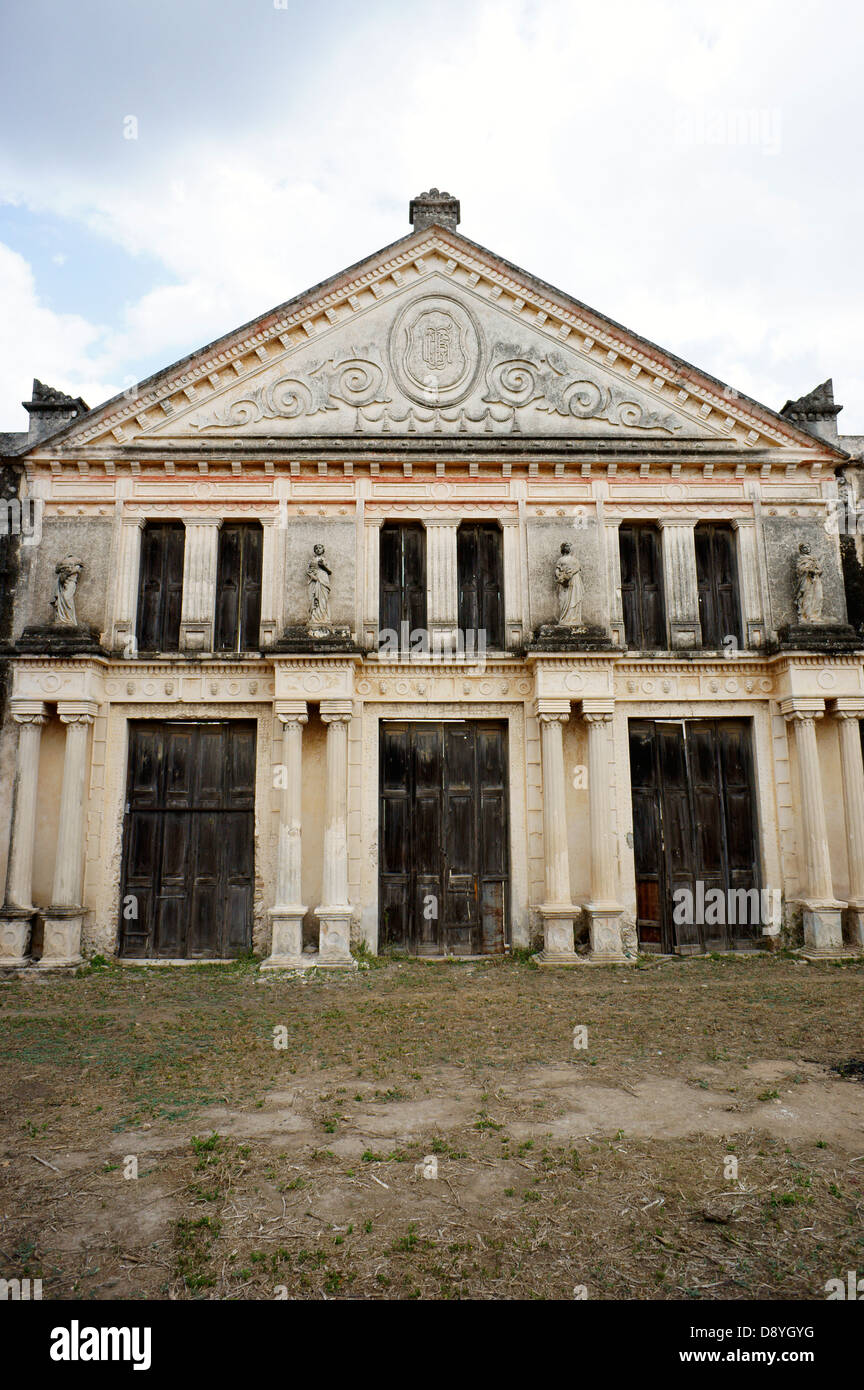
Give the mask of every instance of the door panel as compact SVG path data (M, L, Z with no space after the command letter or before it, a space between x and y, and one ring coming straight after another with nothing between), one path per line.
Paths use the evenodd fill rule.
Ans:
M759 890L758 845L749 720L630 721L630 752L639 939L643 949L685 953L751 946L761 938L761 922L751 900L746 921L734 923L732 892ZM674 894L686 888L694 910L687 921Z
M183 957L220 957L239 953L250 945L254 880L254 795L255 725L248 722L170 723L143 722L130 724L129 756L122 884L123 902L131 896L137 916L121 913L121 954L132 956Z
M726 524L701 523L695 527L694 538L697 573L699 611L703 647L720 650L723 646L725 638L734 637L737 643L741 644L741 626L737 568L734 531Z
M667 646L660 533L654 525L622 525L619 529L619 549L621 572L621 591L626 643L628 647L642 650L661 649Z
M181 612L185 537L185 528L182 522L168 523L147 523L142 533L141 546L138 610L136 628L138 649L142 651L169 651L178 649Z
M458 625L468 645L467 633L484 631L486 648L500 649L504 647L503 596L503 540L501 531L496 525L479 523L462 523L457 534L458 620ZM480 645L476 635L473 640L475 649Z
M216 650L244 651L257 649L259 644L263 550L263 529L259 523L224 522L220 528L218 550L214 642Z
M426 955L494 953L505 949L509 879L506 731L504 725L482 722L380 725L380 934L382 945Z
M381 527L379 546L379 627L381 632L388 630L396 633L400 648L409 644L404 639L403 624L407 624L408 642L412 631L426 629L426 536L424 527L418 523L399 524L389 523Z

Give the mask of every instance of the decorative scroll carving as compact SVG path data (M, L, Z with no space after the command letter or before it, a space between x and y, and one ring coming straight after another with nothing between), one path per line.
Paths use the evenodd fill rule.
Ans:
M629 389L616 383L608 385L598 379L581 363L575 366L561 353L554 349L542 354L532 348L527 351L519 345L499 342L494 347L493 360L486 374L487 392L483 401L520 408L536 402L539 410L579 419L602 419L613 425L641 429L660 429L672 434L682 428L682 421L672 414L654 410Z
M366 347L359 349L349 349L348 354L334 357L311 367L308 373L301 377L284 376L262 386L247 396L237 399L222 413L200 423L199 429L241 427L253 424L262 419L279 418L291 419L337 409L339 401L354 407L388 402L391 397L385 393L387 375L375 349Z

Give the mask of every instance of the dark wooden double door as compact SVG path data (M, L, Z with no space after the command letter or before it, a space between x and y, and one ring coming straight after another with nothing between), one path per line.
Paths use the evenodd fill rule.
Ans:
M761 920L753 921L753 898L745 915L740 891L760 890L758 842L750 724L748 720L722 719L698 721L629 721L629 741L637 899L637 924L641 949L679 953L753 948L761 937ZM724 905L718 914L716 897L707 896L719 888ZM681 911L689 900L676 893L683 888L689 895L692 913ZM699 910L708 900L708 910Z
M239 721L201 722L130 722L128 774L124 829L120 947L124 957L223 958L239 955L250 946L254 879L254 831L255 723Z
M488 721L434 723L382 723L380 732L379 935L382 949L397 949L420 955L482 955L502 952L508 938L509 844L506 724Z

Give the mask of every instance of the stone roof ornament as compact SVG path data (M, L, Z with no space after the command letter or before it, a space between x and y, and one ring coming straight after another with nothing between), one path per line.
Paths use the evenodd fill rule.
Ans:
M788 400L779 413L784 417L827 440L836 443L838 439L837 418L843 407L834 401L833 386L833 379L829 378L810 392L795 400Z
M74 398L57 389L43 383L34 377L31 400L22 402L29 415L29 435L31 439L44 438L59 431L76 418L88 413L89 408L82 398Z
M435 224L455 231L460 219L460 202L448 192L433 187L411 200L409 207L409 219L412 223L414 230L418 231Z

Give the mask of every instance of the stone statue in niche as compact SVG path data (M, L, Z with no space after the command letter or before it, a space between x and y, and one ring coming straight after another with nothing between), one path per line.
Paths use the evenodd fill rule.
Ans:
M572 548L570 542L563 542L560 548L560 554L556 562L554 573L558 593L559 611L558 624L562 627L576 628L582 626L582 610L584 591L580 562L571 554Z
M796 584L794 598L795 607L799 623L804 625L819 624L822 620L823 594L822 574L823 567L820 561L811 554L809 543L803 542L799 545L799 551L796 563Z
M324 559L324 544L315 544L313 557L307 566L306 574L308 597L308 607L307 628L329 627L331 623L330 604L331 571Z
M79 577L83 569L83 561L74 556L67 556L55 566L55 592L50 604L54 611L53 623L57 626L68 627L78 627L75 606L75 596Z

